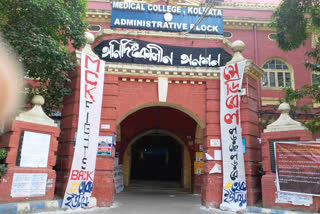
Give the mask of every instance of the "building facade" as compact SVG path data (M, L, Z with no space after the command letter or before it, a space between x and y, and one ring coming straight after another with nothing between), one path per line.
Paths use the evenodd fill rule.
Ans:
M207 159L202 156L206 153L215 156L221 149L221 145L212 146L212 140L220 139L220 76L218 67L224 65L240 50L232 50L232 41L241 40L245 45L242 55L248 60L243 82L244 95L241 99L241 117L242 135L245 140L246 153L244 154L248 204L252 205L261 198L260 177L258 170L261 159L261 150L258 138L262 129L261 120L274 113L273 106L279 104L279 98L284 96L283 87L299 88L305 84L311 84L312 74L306 70L302 63L305 59L305 51L312 49L312 38L296 51L286 52L279 50L273 38L274 31L267 26L273 11L280 2L276 0L262 1L244 1L226 0L214 5L214 9L223 11L223 35L207 34L195 34L183 32L167 32L160 29L146 30L115 26L112 22L112 1L89 1L86 18L89 23L88 30L96 36L91 47L95 54L106 59L104 91L101 118L100 134L112 136L115 140L111 157L97 157L96 174L93 194L98 200L98 205L105 206L112 204L115 192L113 182L113 170L115 157L123 167L124 186L143 180L171 180L188 192L201 193L203 205L217 207L222 203L222 172L209 173L216 164L223 168L221 158ZM76 95L65 99L62 114L57 163L57 178L56 189L58 194L64 194L73 156L74 137L77 129L79 103L79 68L72 75L72 87ZM137 3L152 5L170 5L176 7L206 8L212 4L195 0L177 1L156 1L150 0ZM175 63L175 58L166 49L185 57L182 64ZM141 46L149 47L148 52L142 49L133 59L127 56ZM302 101L313 106L312 100L306 99ZM211 52L218 53L214 56L207 53ZM135 6L134 10L142 10ZM219 30L212 27L211 31Z

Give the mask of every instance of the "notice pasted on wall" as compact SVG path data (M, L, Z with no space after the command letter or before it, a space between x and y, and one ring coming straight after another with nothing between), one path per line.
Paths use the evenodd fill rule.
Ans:
M11 190L11 196L14 197L29 197L44 196L46 192L46 188L47 178L48 174L44 173L14 173L13 178Z
M276 183L278 192L282 191L294 193L306 194L311 195L320 196L320 164L319 166L320 158L320 144L315 142L275 142L275 146L276 172Z

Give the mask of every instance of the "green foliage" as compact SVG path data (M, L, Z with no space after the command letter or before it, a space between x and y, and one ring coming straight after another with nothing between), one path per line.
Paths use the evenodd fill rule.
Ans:
M0 160L2 160L6 158L7 153L5 149L1 149L0 152Z
M5 163L2 163L5 158L6 158L7 154L6 150L4 149L0 149L0 179L1 177L1 176L7 172L7 168Z
M276 40L280 49L287 51L299 48L310 36L310 33L319 31L320 27L320 0L283 0L280 6L274 11L273 16L274 20L270 27L276 28ZM290 89L284 89L286 95L284 99L285 102L290 103L303 99L304 97L308 97L319 103L320 101L320 80L318 83L311 85L306 85L301 88L296 90ZM318 115L311 114L311 109L307 106L293 106L292 104L291 114L294 118L300 112L309 117L309 119L304 121L304 123L313 133L320 129L320 120ZM308 59L304 63L307 69L311 71L320 72L320 40L314 49L306 53Z
M85 43L85 38L84 34L86 26L86 22L84 20L84 16L86 12L87 4L87 0L0 0L0 30L9 44L13 47L22 63L24 64L27 76L34 79L38 84L30 90L31 94L41 94L45 99L45 107L46 112L51 112L60 108L64 96L72 94L70 89L64 85L69 81L68 72L75 67L69 49L73 48L78 49Z
M304 119L299 121L303 123L312 133L315 133L320 130L320 118L317 114L313 114L309 105L305 105L299 106L292 104L306 96L312 97L313 94L319 94L319 87L318 89L314 91L315 88L313 86L309 86L305 85L302 90L294 90L289 88L283 89L286 94L283 100L280 100L280 102L284 102L289 103L291 108L289 113L290 115L293 119L297 119L297 115L302 115Z
M283 0L280 6L274 11L273 15L274 21L271 26L276 28L276 39L279 47L284 50L292 50L300 47L300 46L309 36L309 26L312 26L314 31L320 28L320 0Z

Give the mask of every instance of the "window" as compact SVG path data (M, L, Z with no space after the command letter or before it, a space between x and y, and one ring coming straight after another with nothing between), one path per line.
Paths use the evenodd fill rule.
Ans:
M276 39L277 34L273 33L270 33L268 36L269 39L273 41L277 40Z
M270 141L269 144L270 160L271 168L271 172L276 173L276 163L275 156L274 145L275 141ZM300 141L297 139L294 139L290 140L280 140L277 142L287 142Z
M101 26L99 25L94 25L90 24L92 25L88 25L87 29L92 32L97 32L101 30Z
M223 33L223 36L226 38L231 38L232 36L232 32L226 31Z
M262 79L262 87L267 88L282 88L287 87L291 88L293 79L292 77L292 73L291 71L285 63L279 60L274 59L266 62L263 66L264 71L265 71L264 75Z
M212 3L212 0L206 0L206 3ZM215 2L224 2L224 0L215 0Z
M319 84L320 84L320 74L312 73L312 85Z

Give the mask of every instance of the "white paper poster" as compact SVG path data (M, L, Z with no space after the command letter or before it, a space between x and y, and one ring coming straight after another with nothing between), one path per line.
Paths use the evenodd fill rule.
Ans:
M114 181L116 193L121 193L119 192L123 191L124 187L123 182L123 167L121 163L120 165L116 165L115 164L113 173L114 175Z
M275 201L277 203L284 203L288 204L299 205L310 206L313 202L312 195L299 194L295 193L282 192L278 192Z
M214 160L214 159L210 154L206 153L205 154L206 160Z
M221 151L222 150L214 150L214 160L222 160Z
M22 146L20 163L20 167L47 167L50 143L51 135L47 134L32 132L28 131L24 131Z
M99 131L100 125L101 107L102 103L104 79L104 61L82 53L81 60L81 76L80 95L79 116L76 143L71 170L62 206L64 208L74 209L88 207L93 187L94 174L95 170Z
M44 196L46 191L47 174L43 173L14 173L11 190L11 196L14 197L29 197Z
M221 173L221 165L219 164L215 164L211 170L210 170L209 174Z
M210 146L213 147L220 147L220 139L210 139Z
M247 195L245 179L244 158L242 148L242 140L240 120L240 99L239 90L241 89L243 76L246 61L241 61L241 62L225 66L220 69L220 114L221 138L223 162L223 188L221 209L233 211L243 210L246 209L247 199Z

